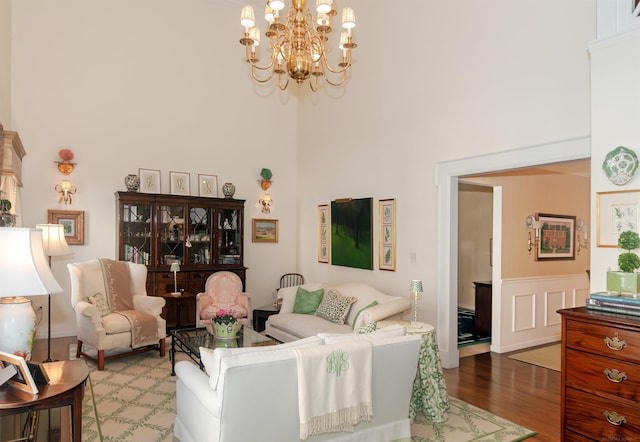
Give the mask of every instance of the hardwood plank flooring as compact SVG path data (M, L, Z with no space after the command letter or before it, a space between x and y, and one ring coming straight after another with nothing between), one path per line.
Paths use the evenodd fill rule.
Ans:
M560 440L560 373L555 371L514 360L508 358L509 354L483 353L460 359L459 368L444 370L448 394L537 432L537 436L531 440L543 442L554 442ZM69 345L76 343L76 337L52 338L51 355L54 360L68 359ZM47 358L47 339L42 339L35 342L31 358L36 361L41 361Z
M484 353L460 359L459 368L444 370L448 394L537 432L538 436L529 440L552 442L560 441L560 372L507 358L510 354Z

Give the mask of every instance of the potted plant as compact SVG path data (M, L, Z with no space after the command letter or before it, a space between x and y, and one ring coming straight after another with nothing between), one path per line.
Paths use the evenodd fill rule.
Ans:
M272 173L270 169L266 168L262 168L260 173L261 179L262 177L261 183L261 187L263 191L265 191L270 187L271 183Z
M618 260L618 264L620 271L611 271L607 272L607 290L611 292L626 293L636 294L640 292L640 274L635 272L640 266L640 257L631 251L640 248L640 235L636 232L630 230L621 233L618 240L618 246L626 252L620 254Z
M10 200L6 199L0 199L0 227L11 227L15 226L16 219L16 215L10 213L11 207L12 209L12 204Z
M214 335L217 339L230 339L235 337L240 328L240 324L234 314L233 308L229 310L221 309L217 311L215 316L212 320Z

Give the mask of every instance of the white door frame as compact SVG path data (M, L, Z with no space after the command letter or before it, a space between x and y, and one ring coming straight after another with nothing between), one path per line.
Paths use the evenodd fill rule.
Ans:
M577 138L454 160L440 162L436 163L435 177L438 194L437 293L437 325L442 365L446 368L458 367L459 355L457 345L457 311L458 209L458 178L461 176L507 170L546 164L591 158L590 136ZM500 257L494 254L494 263L500 262ZM499 249L495 246L494 251L499 253ZM496 280L493 285L501 282ZM494 224L500 221L494 219Z

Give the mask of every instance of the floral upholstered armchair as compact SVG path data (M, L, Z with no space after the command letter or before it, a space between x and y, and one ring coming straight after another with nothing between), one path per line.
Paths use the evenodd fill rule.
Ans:
M205 291L198 294L196 298L196 327L205 327L212 333L211 319L215 316L218 311L222 309L229 312L238 319L240 323L247 323L247 318L249 310L249 297L248 293L242 292L242 282L239 276L231 272L223 271L214 273L208 277L205 286Z

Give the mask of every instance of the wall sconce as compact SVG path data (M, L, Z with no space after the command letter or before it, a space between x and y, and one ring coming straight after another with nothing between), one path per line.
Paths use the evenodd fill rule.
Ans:
M582 249L586 249L588 244L588 229L583 220L578 218L576 225L576 242L577 246L576 251L578 254Z
M258 200L261 207L261 212L267 214L269 214L271 210L272 200L269 194L264 194L262 199Z
M72 173L75 167L76 163L70 162L73 160L74 156L73 152L69 149L64 148L57 153L61 160L62 161L55 161L60 172L65 176L67 176ZM70 180L64 179L61 184L56 185L54 189L61 194L59 201L59 203L70 204L72 203L71 195L76 194L77 188L71 184Z
M59 201L59 203L70 204L72 203L72 199L71 195L76 194L77 188L71 184L70 180L63 180L62 183L55 186L55 190L61 194Z
M531 251L538 246L539 242L540 232L540 228L539 221L537 220L535 215L529 215L526 219L526 224L528 229L534 229L534 238L532 241L531 231L528 232L528 239L527 243L529 255L531 255Z

